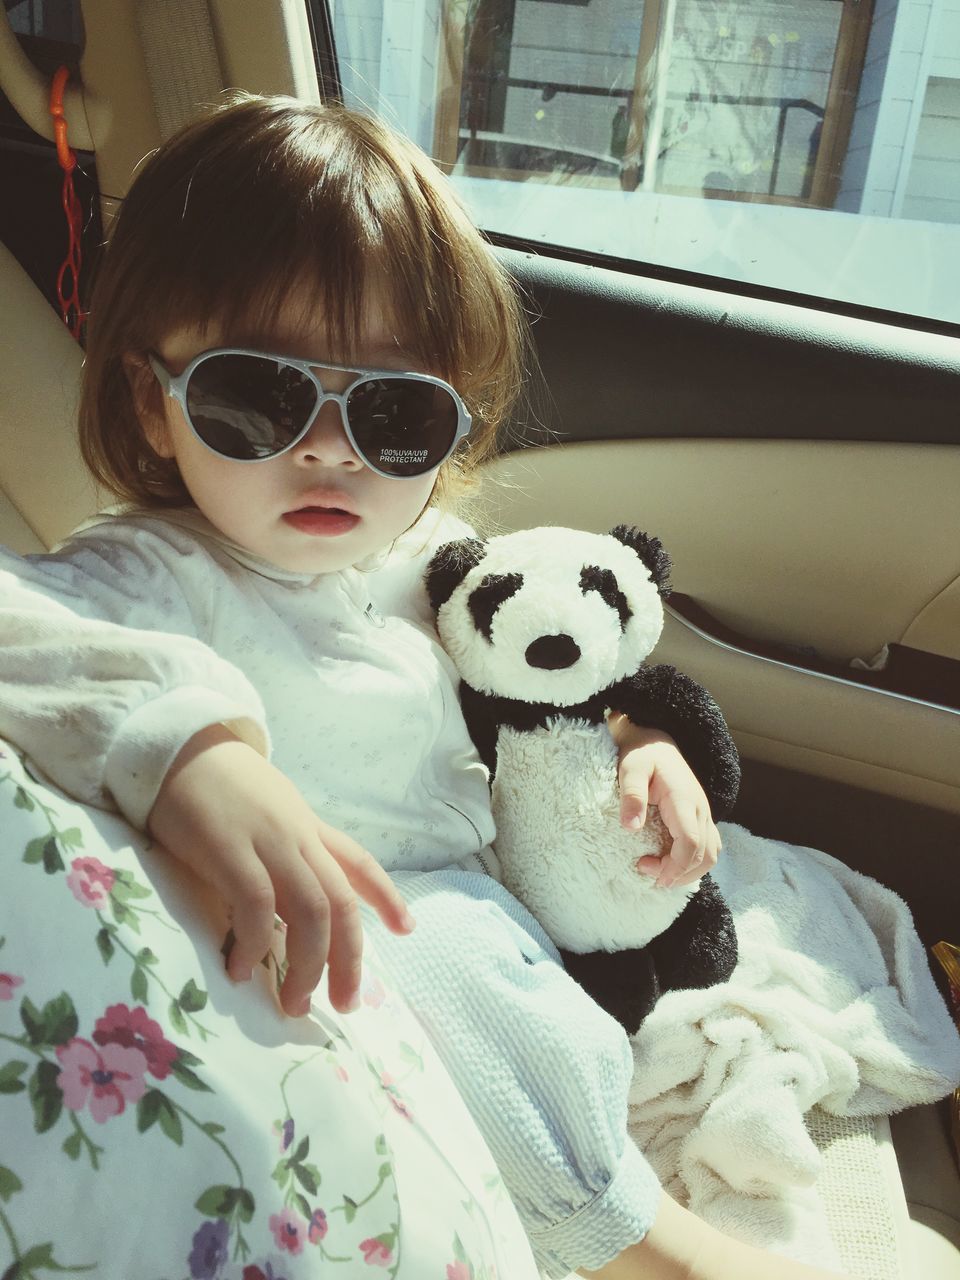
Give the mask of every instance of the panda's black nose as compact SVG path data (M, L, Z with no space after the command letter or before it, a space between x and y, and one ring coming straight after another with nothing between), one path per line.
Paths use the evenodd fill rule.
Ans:
M538 636L527 648L525 655L528 665L539 669L556 670L570 667L576 663L581 655L581 650L572 637L566 634Z

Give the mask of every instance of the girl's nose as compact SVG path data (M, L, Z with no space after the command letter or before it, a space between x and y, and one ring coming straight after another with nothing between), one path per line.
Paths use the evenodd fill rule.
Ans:
M352 447L345 431L340 406L337 401L329 400L322 404L310 428L292 450L297 461L307 465L318 463L330 467L346 467L354 471L363 467L363 463Z

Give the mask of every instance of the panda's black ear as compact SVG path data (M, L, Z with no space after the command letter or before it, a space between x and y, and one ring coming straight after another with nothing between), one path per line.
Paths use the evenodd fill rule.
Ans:
M435 613L448 600L458 585L483 558L486 552L486 542L477 538L464 538L441 545L431 560L425 573L425 584L431 606Z
M648 569L661 597L666 599L671 591L669 576L672 568L670 559L659 539L643 532L637 528L625 525L619 525L611 531L611 536L633 550Z

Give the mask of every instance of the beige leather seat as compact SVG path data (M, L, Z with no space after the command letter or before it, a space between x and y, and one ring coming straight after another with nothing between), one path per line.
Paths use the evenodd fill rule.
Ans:
M47 550L97 508L96 493L79 457L74 430L82 350L10 252L0 243L0 493L0 543L20 552Z

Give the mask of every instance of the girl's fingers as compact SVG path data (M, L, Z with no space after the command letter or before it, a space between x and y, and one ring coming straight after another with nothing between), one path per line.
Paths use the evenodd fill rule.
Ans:
M330 950L327 960L329 999L334 1008L343 1013L357 1007L362 976L363 930L357 899L345 876L341 876L343 883L343 892L334 892L329 889L331 912Z
M631 754L626 754L621 762L618 777L620 796L620 822L625 829L638 830L644 826L646 821L649 797L650 771L631 758Z
M654 878L658 876L663 864L663 857L655 854L649 854L641 857L636 861L635 865L640 872Z
M281 1005L291 1015L304 1014L330 955L330 995L337 1008L349 1008L360 982L362 938L358 896L368 901L394 933L410 932L414 925L403 900L387 874L354 840L319 820L292 783L253 750L215 726L191 739L167 774L149 817L150 833L212 886L230 908L235 939L227 969L235 979L247 979L273 945L276 913L285 921L288 968L281 991Z
M645 826L647 814L647 798L632 792L621 792L620 813L621 826L629 830L640 830Z
M313 841L305 844L302 851L303 865L325 900L328 923L325 951L320 966L326 963L329 996L333 1007L344 1013L355 1007L362 974L363 933L357 897L346 874L318 836ZM307 1003L321 976L316 967L318 956L311 953L312 939L309 932L295 937L292 956L289 940L291 930L289 926L287 955L291 966L280 997L285 1009L293 1013ZM293 980L289 975L295 970Z
M279 998L286 1013L298 1017L309 1009L309 998L327 967L328 990L332 1006L342 1013L355 1007L362 975L363 934L358 897L368 901L394 933L408 933L415 925L403 899L387 874L366 850L348 836L317 819L317 834L302 844L295 867L288 872L283 893L278 892L278 908L287 925L287 972Z
M360 983L363 940L357 897L343 871L319 838L315 836L305 842L298 852L297 867L290 880L292 899L289 911L283 898L280 902L281 912L287 924L287 953L288 968L280 996L285 1011L293 1017L307 1012L310 997L320 981L324 967L328 967L328 985L331 1001L339 1011L344 1012L353 1004Z
M707 814L701 810L698 814L700 826L696 854L686 870L675 878L674 885L682 886L695 883L715 865L717 858L711 833L711 828L715 833L715 827Z
M692 805L677 807L665 805L661 808L661 813L674 841L668 856L664 858L657 884L663 888L690 882L698 877L703 851L700 822L696 807Z
M659 798L661 816L671 837L671 848L661 856L650 854L638 858L635 865L640 872L655 878L659 887L685 886L695 882L716 865L720 848L720 835L710 816L706 800L701 805L690 799L677 803L670 794ZM625 827L630 825L625 816L630 809L631 797L622 793L621 804L621 822ZM627 785L635 790L637 773L633 772ZM622 779L628 775L624 768L621 772Z
M703 812L697 811L698 827L696 838L696 845L684 870L674 880L674 885L683 886L694 883L701 878L705 871L704 862L707 836L706 825L706 819Z
M230 850L211 857L207 865L210 882L227 903L231 913L231 923L235 940L227 960L227 972L234 981L247 981L270 948L273 938L275 914L275 895L271 879L264 865L252 852Z
M391 932L398 934L410 933L415 926L415 921L404 900L390 877L371 854L346 834L318 821L320 835L326 847L337 862L356 894L374 909Z
M706 849L702 866L703 873L711 871L717 864L721 846L721 838L718 830L713 820L708 820L707 827Z

